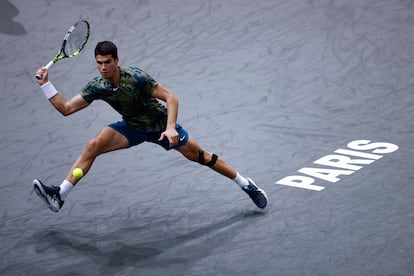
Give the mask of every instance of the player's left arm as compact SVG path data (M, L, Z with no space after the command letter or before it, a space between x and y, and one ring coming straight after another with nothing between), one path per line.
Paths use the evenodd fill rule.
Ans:
M154 88L152 95L156 98L161 100L165 102L167 106L167 110L168 114L166 130L161 134L160 139L161 140L167 137L170 143L170 147L174 146L178 143L179 139L179 135L176 129L176 125L178 114L178 100L176 96L171 92L160 84L157 84Z

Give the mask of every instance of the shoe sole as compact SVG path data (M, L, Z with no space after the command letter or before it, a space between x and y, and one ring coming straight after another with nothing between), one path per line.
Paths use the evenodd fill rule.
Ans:
M49 209L54 212L58 212L60 210L55 210L55 209L50 203L46 195L46 193L42 186L42 185L38 179L36 183L34 183L34 190L38 197L44 201Z

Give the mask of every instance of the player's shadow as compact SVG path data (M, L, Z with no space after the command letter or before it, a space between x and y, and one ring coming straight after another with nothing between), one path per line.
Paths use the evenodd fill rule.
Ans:
M1 4L0 15L1 16L0 33L1 33L13 35L22 35L26 34L26 31L23 25L17 22L13 21L13 19L19 12L17 8L11 3L7 0L3 0Z
M124 266L143 267L149 267L161 265L164 267L171 264L184 264L188 262L193 262L206 256L210 252L232 238L236 225L238 233L244 230L242 229L250 224L253 220L264 215L264 212L256 211L244 212L183 234L179 235L171 235L168 230L163 239L151 241L137 241L125 242L119 233L124 233L131 237L131 232L139 237L139 228L135 227L125 228L119 229L113 232L103 235L92 233L77 233L72 230L54 230L47 232L39 232L33 236L39 240L35 246L36 251L42 253L50 248L54 248L56 252L64 252L67 254L74 251L75 255L83 255L86 259L91 260L96 264L100 266L102 270ZM67 271L73 270L73 264L66 267ZM164 221L159 223L169 223ZM246 223L238 223L244 221ZM208 238L208 242L204 241ZM102 245L103 240L105 245Z

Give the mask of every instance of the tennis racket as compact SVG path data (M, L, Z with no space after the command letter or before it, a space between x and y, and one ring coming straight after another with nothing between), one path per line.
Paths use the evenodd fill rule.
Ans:
M55 63L64 58L71 58L77 56L87 43L90 33L90 27L89 23L85 20L81 20L69 28L69 29L66 33L62 43L61 47L54 58L44 67L48 69L54 65ZM36 79L40 79L44 76L37 74L36 73Z

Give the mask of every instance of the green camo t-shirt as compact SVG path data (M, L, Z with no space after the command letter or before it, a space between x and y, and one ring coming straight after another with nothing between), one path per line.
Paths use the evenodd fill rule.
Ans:
M152 94L157 82L144 71L135 67L120 67L120 81L116 86L109 84L106 80L101 77L96 77L91 81L82 89L81 96L89 103L99 99L104 101L111 105L115 110L121 114L124 120L134 127L140 130L155 132L159 132L165 130L166 124L167 112L166 107L159 102Z

